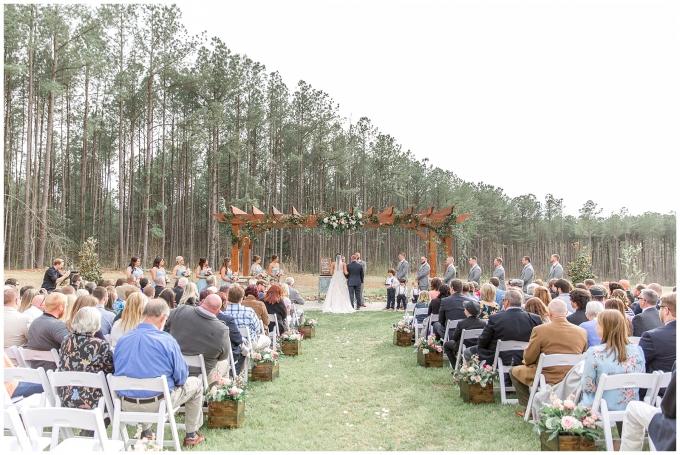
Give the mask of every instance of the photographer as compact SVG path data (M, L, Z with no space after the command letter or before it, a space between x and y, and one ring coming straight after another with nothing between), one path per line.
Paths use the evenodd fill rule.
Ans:
M63 260L59 258L55 258L53 262L53 266L47 269L45 273L43 283L41 287L43 288L49 293L53 292L60 283L69 277L70 273L68 270L63 273L62 274L61 270L64 264Z

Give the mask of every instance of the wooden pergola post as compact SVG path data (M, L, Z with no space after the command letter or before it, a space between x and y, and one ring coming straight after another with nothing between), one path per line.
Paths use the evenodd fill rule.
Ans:
M433 231L429 231L429 238L427 243L428 257L428 261L430 265L430 278L436 277L436 273L437 268L436 264L437 260L436 249L435 234Z

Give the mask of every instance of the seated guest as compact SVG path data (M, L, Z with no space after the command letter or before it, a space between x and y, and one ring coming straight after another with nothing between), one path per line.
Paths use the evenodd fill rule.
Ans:
M79 290L83 282L82 278L80 274L74 274L71 279L70 282L71 280L70 286L64 286L63 290L64 289L68 289L69 293L72 289L75 293L75 291Z
M182 296L179 302L179 305L184 305L197 306L199 303L199 293L196 285L192 282L188 282L185 288Z
M216 286L216 279L215 275L209 275L206 279L206 288L207 288L211 289L212 293L217 293L218 290Z
M256 286L250 285L245 289L244 293L245 297L243 299L241 303L242 306L247 307L253 309L258 318L262 321L265 327L269 326L270 321L268 313L264 303L256 299L259 293L259 292Z
M228 304L228 292L221 292L215 295L220 296L221 302L220 310L216 315L219 320L226 325L229 330L229 334L233 356L235 363L236 374L239 375L245 359L245 357L241 355L241 351L240 346L243 341L242 335L236 322L233 316L226 314L225 311Z
M73 334L63 340L60 352L60 366L58 371L74 371L94 373L102 371L106 374L113 373L113 351L108 343L93 335L101 329L101 314L97 307L83 307L72 317L70 322L73 329ZM86 409L93 409L98 406L98 402L102 395L102 390L97 388L68 386L58 388L58 393L63 407Z
M480 304L480 314L482 319L488 319L489 316L498 312L500 307L495 301L496 295L496 289L493 285L489 283L485 283L481 288L480 297L481 297Z
M119 297L124 300L126 299L130 289L138 289L137 284L137 279L133 276L128 276L125 284L116 286L116 291Z
M66 318L62 318L65 322L68 329L73 333L75 330L71 322L73 316L82 308L86 307L90 307L97 308L97 299L90 295L82 295L76 299L73 305L69 307L68 312L69 316L66 321ZM93 335L101 340L105 339L104 335L100 329Z
M533 383L539 359L541 354L583 354L587 349L587 334L585 330L567 321L567 308L566 303L560 299L555 299L547 306L551 323L537 326L532 331L528 346L524 349L522 365L513 366L510 370L510 378L518 396L518 404L526 408L530 395L530 388ZM545 377L547 384L554 385L562 381L572 366L556 366L543 369L542 373ZM517 411L516 414L524 417L525 411Z
M8 396L12 398L27 397L37 393L42 393L43 389L41 384L36 383L13 381L8 381L4 383ZM4 356L4 368L7 369L16 367L6 352L3 352Z
M650 439L657 451L676 451L676 365L673 363L671 380L661 402L660 408L638 401L631 401L626 408L622 427L620 451L641 452L643 448L644 437L646 429Z
M206 288L202 290L199 294L199 304L208 296L216 293L213 291L214 287L206 287Z
M173 291L175 295L175 306L179 305L184 293L186 287L189 282L189 281L186 277L182 277L177 280L177 284L173 289Z
M466 318L464 311L465 310L464 303L469 300L462 294L463 288L463 282L458 279L453 279L451 282L451 287L453 294L448 297L443 298L440 305L439 316L438 322L435 322L433 326L433 330L438 339L444 339L447 321L452 320L461 320Z
M198 307L183 305L171 312L167 319L165 330L169 332L178 343L183 355L191 356L203 354L210 388L216 383L218 377L227 376L229 370L230 332L226 325L216 318L221 309L221 300L218 295L211 294L204 299Z
M101 322L101 332L105 335L110 334L115 314L105 308L106 304L108 301L108 292L105 287L101 287L97 286L93 291L92 296L98 300L97 308L102 315Z
M659 312L656 307L658 295L654 290L647 288L641 292L639 302L642 312L634 317L632 321L633 331L633 336L640 337L644 332L663 326L663 324L659 317Z
M139 323L143 320L143 311L147 303L147 300L144 295L139 292L133 292L128 298L126 305L121 314L120 319L114 322L111 333L111 345L114 350L120 337L136 328Z
M651 373L658 370L669 372L676 361L676 293L668 293L662 295L659 307L659 317L663 325L655 329L649 330L643 333L639 342L639 346L643 349L646 365L646 372Z
M154 298L157 298L160 293L165 289L166 284L165 280L166 276L164 275L158 275L154 281L155 286L154 287Z
M114 286L110 285L106 287L106 289L108 294L108 298L106 306L106 309L113 312L116 315L120 313L124 307L125 301L119 297L116 291Z
M273 314L277 315L278 328L279 334L283 334L286 330L286 320L287 312L284 304L282 298L280 285L275 283L271 285L266 294L262 299L269 314ZM270 321L269 328L270 334L274 329L274 321Z
M496 345L499 340L529 341L533 328L542 324L540 317L534 314L527 313L521 308L523 296L520 289L508 289L504 296L504 310L490 316L488 322L478 340L477 346L469 347L463 352L467 361L474 355L479 355L480 361L486 361L486 364L491 365L495 357ZM524 352L520 351L507 351L499 354L505 365L521 365Z
M587 350L584 369L581 384L583 395L580 403L585 406L592 406L600 377L605 373L609 376L615 374L640 373L645 371L645 362L643 350L637 345L631 344L628 338L625 317L615 310L604 310L599 315L597 321L597 330L602 340L601 344L592 347ZM638 389L623 389L605 391L602 398L606 401L610 410L625 410L627 404L634 400L638 400Z
M591 300L594 301L604 302L606 298L605 290L601 287L596 285L594 285L590 287L589 291L591 295Z
M525 312L538 315L541 319L543 323L547 323L551 322L549 315L548 307L537 297L532 297L528 299L525 305Z
M29 287L27 290L25 286L23 292L20 291L20 306L18 310L21 313L23 313L30 308L31 308L33 299L36 296L40 293L38 289L34 287ZM40 310L40 314L42 314L42 310ZM34 317L30 318L34 320Z
M224 312L225 313L233 317L236 323L239 328L248 328L249 331L250 341L254 349L261 349L261 347L257 346L258 335L260 331L261 324L253 309L243 306L241 303L244 293L243 289L239 286L233 286L228 293L228 304Z
M71 333L65 323L59 319L66 313L67 297L60 293L53 293L48 295L44 304L45 312L39 317L33 320L29 328L27 348L40 351L49 351L52 349L60 349L63 340L71 335ZM31 367L36 368L43 367L45 371L50 370L56 371L56 363L47 361L36 361L31 361Z
M439 297L439 287L441 286L442 282L441 278L437 277L434 277L430 282L430 290L429 292L430 296L430 300L434 299L438 297Z
M443 347L446 354L452 367L455 366L463 330L483 329L486 325L482 320L478 319L480 312L480 304L471 300L469 300L464 303L464 313L467 317L459 322L450 340L445 342ZM476 345L477 338L464 340L464 343L467 348ZM485 286L489 284L486 282Z
M291 301L297 305L304 305L304 300L299 293L295 288L295 282L294 278L290 276L286 278L285 283L289 286L289 290L290 296Z
M27 309L22 312L22 314L28 315L32 320L36 319L44 313L44 305L47 295L45 294L36 294L31 302L31 306Z
M588 346L589 348L596 345L601 344L601 339L596 329L597 323L597 316L604 310L600 302L594 301L590 301L586 306L586 316L588 321L580 324L580 327L586 330L588 338Z
M139 279L138 284L139 285L139 289L143 291L145 287L149 285L149 280L146 278L143 277Z
M442 299L450 296L450 287L444 283L439 286L439 291L438 296L429 301L428 310L427 316L435 315L435 320L434 322L438 321L439 313L440 308Z
M141 379L146 378L156 378L165 374L173 406L185 405L185 420L186 436L183 442L183 446L192 446L202 443L206 438L196 431L203 425L202 401L203 397L203 382L197 377L188 377L188 368L178 344L172 336L162 330L170 311L166 302L160 299L152 299L145 307L143 313L143 321L134 329L121 337L114 353L114 376L124 376ZM136 411L147 412L157 411L160 403L157 399L158 392L138 390L116 390L122 399L122 410L132 412ZM148 437L152 435L150 423L143 423L141 437ZM162 427L157 431L163 431Z
M625 309L623 303L618 299L609 299L604 302L604 309L612 309L618 311L626 318L627 326L627 336L633 336L633 331L631 319L628 318L628 314Z
M575 289L570 292L571 305L574 310L567 318L567 321L577 326L588 321L585 312L587 303L591 300L591 295L589 291L582 289Z
M633 309L634 315L639 314L641 311L639 307L639 298L641 291L645 289L648 287L644 284L637 284L633 290L632 293L634 298L632 306L632 311Z
M168 305L171 310L175 308L176 308L175 297L173 290L169 288L165 288L159 295L158 298L160 298L164 300L168 303Z
M149 300L152 299L155 294L155 288L153 285L149 284L143 288L142 291L143 293Z
M497 277L493 277L489 279L489 283L493 285L495 288L495 297L494 302L498 305L499 309L502 302L502 297L504 293L504 290L500 289L500 285L501 281Z
M93 282L89 282L85 284L84 289L89 293L87 294L92 295L93 292L96 287L97 287L95 283Z
M31 317L25 314L17 312L20 304L18 293L12 288L4 290L4 348L15 346L20 346L25 347L28 340L28 335L29 327L32 321Z
M571 298L569 293L572 289L571 285L567 280L563 279L558 279L554 285L558 292L557 298L564 300L567 304L567 308L570 314L574 311L571 305Z

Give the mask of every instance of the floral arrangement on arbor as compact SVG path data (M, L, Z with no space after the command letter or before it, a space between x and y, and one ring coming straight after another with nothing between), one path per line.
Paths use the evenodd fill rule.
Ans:
M258 363L277 363L279 355L276 351L274 351L269 348L266 348L261 350L252 352L251 355L251 361L255 367Z
M300 325L301 326L312 327L316 327L318 324L318 320L314 319L310 319L304 318Z
M488 384L493 383L493 380L498 380L499 376L498 371L491 371L493 370L491 365L486 365L486 361L480 361L478 355L474 355L469 361L464 361L460 369L454 372L454 381L457 385L461 382L465 382L469 384L479 384L483 389Z
M364 220L361 212L357 212L353 214L346 212L328 212L330 213L325 213L318 217L317 224L318 227L324 228L332 232L339 234L349 230L355 230L365 224L365 220Z
M297 342L302 340L304 335L296 330L292 329L287 331L282 334L281 335L279 339L282 342Z
M423 351L423 354L428 354L431 350L438 353L442 353L442 342L436 339L435 335L431 335L426 338L422 337L418 339L416 345L417 349Z
M246 392L246 385L242 378L238 376L234 378L224 378L218 374L216 377L217 384L210 389L208 396L211 401L221 402L230 401L241 401L245 400Z
M393 332L404 333L411 333L413 332L413 328L411 324L409 322L409 316L405 316L404 318L397 323L393 324L392 328Z
M542 433L544 432L550 435L548 440L552 440L559 435L575 435L582 436L594 441L603 438L603 430L598 424L600 421L600 415L596 412L592 412L591 408L575 404L573 394L563 401L554 395L551 390L550 399L552 403L544 403L540 412L540 419L532 423L537 430Z

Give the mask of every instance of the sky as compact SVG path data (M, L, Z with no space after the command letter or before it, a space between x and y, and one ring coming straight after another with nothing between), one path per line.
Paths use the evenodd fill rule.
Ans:
M607 215L626 206L631 214L677 210L677 157L680 145L680 2L672 1L369 1L257 1L177 2L190 35L206 31L208 37L219 36L231 50L264 64L269 72L278 71L292 92L300 79L329 94L340 105L340 114L354 122L364 115L383 133L392 135L419 159L428 158L431 164L455 172L461 179L501 187L509 197L532 193L542 202L548 193L564 200L565 213L573 215L591 198Z

